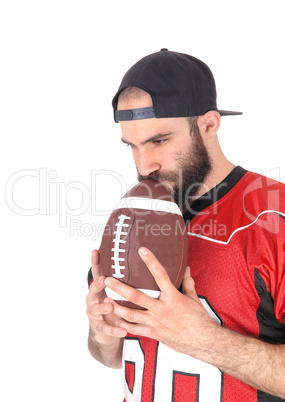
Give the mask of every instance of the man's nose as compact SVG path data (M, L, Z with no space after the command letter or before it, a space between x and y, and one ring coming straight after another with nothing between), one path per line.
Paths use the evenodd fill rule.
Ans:
M161 164L160 164L155 156L155 155L150 152L141 151L137 156L135 159L136 165L139 173L143 176L147 176L151 173L160 169L161 168Z

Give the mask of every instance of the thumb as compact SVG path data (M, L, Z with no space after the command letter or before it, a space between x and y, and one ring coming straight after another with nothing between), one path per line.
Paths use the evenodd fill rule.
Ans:
M195 290L195 283L191 275L190 267L188 266L187 265L184 276L182 283L182 288L183 294L188 295L192 294L193 292L196 293Z

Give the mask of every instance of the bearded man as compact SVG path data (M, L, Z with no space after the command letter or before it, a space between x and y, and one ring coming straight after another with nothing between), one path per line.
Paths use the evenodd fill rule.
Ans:
M122 367L126 402L208 401L285 401L285 259L284 254L285 220L284 185L231 163L223 153L217 135L222 116L241 113L217 109L215 81L209 68L201 61L191 56L163 49L145 57L128 70L113 100L115 122L120 122L123 143L130 146L137 168L139 181L148 178L159 181L169 188L182 211L187 229L189 244L188 266L180 291L174 287L163 267L150 250L142 246L138 252L161 289L160 299L154 299L111 277L105 278L100 273L100 260L98 251L94 250L92 256L92 271L89 276L89 293L87 299L87 312L90 324L89 349L92 356L105 365L114 368ZM135 310L119 305L105 295L105 286L147 310ZM219 224L224 230L214 230Z

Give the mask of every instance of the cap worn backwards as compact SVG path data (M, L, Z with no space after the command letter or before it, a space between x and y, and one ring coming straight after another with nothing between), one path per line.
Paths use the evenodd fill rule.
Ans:
M218 110L216 102L216 90L215 81L212 73L208 66L200 60L192 56L176 52L168 51L168 49L161 49L161 51L149 55L141 59L129 69L123 78L120 86L112 102L114 113L114 118L116 122L120 121L135 120L150 118L190 117L203 115L208 111L213 110L219 112L221 116L230 115L239 115L243 113L239 112ZM153 103L153 107L149 108L126 110L117 110L118 99L121 92L128 87L136 87L142 89L150 95Z

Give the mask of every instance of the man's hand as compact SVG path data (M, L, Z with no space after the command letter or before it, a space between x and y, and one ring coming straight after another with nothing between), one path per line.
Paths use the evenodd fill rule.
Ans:
M114 313L121 317L116 321L116 325L135 335L145 336L160 341L173 350L186 354L214 365L222 371L260 390L280 397L285 398L285 387L284 383L285 371L285 345L272 345L250 336L246 336L218 325L211 318L197 296L191 276L189 267L187 267L182 285L183 294L176 289L171 282L164 268L150 251L142 248L140 252L141 257L152 274L161 291L160 299L156 300L151 298L137 290L120 282L113 278L106 278L105 284L125 298L136 304L147 309L147 311L135 310L114 304Z
M94 281L90 286L89 292L86 299L87 305L87 313L90 325L90 336L92 341L103 345L110 346L119 340L116 338L121 338L125 337L127 333L125 329L121 328L115 326L115 321L119 318L113 313L114 305L107 300L106 301L105 284L105 277L100 275L99 257L99 253L97 250L93 250L91 259L92 265L92 273Z
M158 300L153 299L137 290L113 278L106 278L105 285L118 293L128 300L148 310L145 311L130 309L114 303L114 311L121 319L116 320L116 325L134 335L139 335L155 339L163 343L170 348L179 352L186 353L195 357L201 357L198 350L205 350L211 347L210 343L214 342L214 332L218 326L209 316L199 299L195 291L193 278L192 280L189 267L187 267L183 282L183 294L176 289L170 280L164 268L150 251L144 248L140 248L140 254L142 259L148 267L161 291L161 295Z

